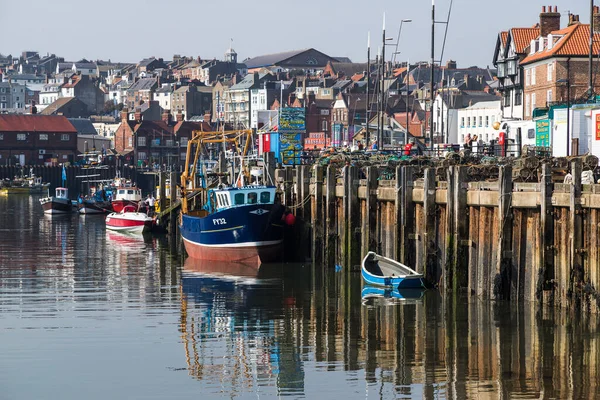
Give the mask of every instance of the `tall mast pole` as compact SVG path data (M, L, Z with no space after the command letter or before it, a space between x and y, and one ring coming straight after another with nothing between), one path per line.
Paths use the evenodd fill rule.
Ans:
M378 149L383 149L384 125L384 116L386 108L386 103L384 94L385 92L385 78L386 74L385 53L386 40L385 27L385 12L383 15L382 44L382 52L381 63L382 67L381 84L381 88L380 92L381 102L380 116L381 124L381 133L378 139Z
M409 105L408 107L409 99L409 89L410 67L410 61L411 60L407 59L407 70L405 83L406 95L406 131L404 144L406 145L408 143L409 127L410 123L409 122Z
M368 148L370 136L369 130L370 112L370 96L369 92L370 82L370 32L368 32L367 55L367 78L366 101L366 122L365 145L365 149Z
M434 115L433 110L435 97L434 94L434 71L435 63L434 59L435 53L435 0L432 0L432 15L431 38L431 54L430 77L430 140L430 146L433 151L433 143L434 131L433 127L434 123Z
M589 79L588 86L588 94L591 99L593 92L593 50L594 32L597 27L594 26L594 0L590 0L590 26L589 49L589 62L588 81Z
M380 145L379 141L380 133L381 128L379 115L381 107L380 101L381 97L379 94L381 87L380 83L381 77L381 62L380 64L381 56L381 49L379 46L376 61L377 71L376 78L377 76L376 87L376 103L377 105L376 110L377 132L376 139L378 147Z

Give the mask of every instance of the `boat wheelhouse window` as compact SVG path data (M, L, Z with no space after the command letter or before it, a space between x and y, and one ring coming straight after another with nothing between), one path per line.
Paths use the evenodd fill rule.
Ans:
M134 191L132 190L128 190L127 193L130 194L134 194Z
M256 204L257 202L257 193L255 192L250 192L249 191L248 196L247 204Z
M260 202L263 203L270 203L270 192L261 192L260 197Z
M234 201L235 205L243 205L245 201L245 197L243 193L236 193L234 197Z

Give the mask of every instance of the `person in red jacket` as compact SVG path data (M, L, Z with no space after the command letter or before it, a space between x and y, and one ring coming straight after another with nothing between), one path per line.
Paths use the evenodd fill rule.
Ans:
M414 145L413 141L411 140L410 142L405 145L404 150L404 155L409 156L411 155L413 145Z

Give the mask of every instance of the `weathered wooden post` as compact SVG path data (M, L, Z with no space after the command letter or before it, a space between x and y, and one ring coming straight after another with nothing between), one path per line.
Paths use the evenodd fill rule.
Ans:
M397 166L395 172L395 199L394 203L395 219L394 249L394 259L398 260L402 260L402 222L401 224L402 214L401 216L402 210L402 167Z
M290 167L285 167L284 193L284 204L288 207L292 205L293 199L292 191L293 187L293 181L294 169Z
M551 166L545 162L542 166L542 180L540 183L540 206L541 236L540 247L538 250L540 271L539 269L536 285L535 296L538 301L548 304L553 301L554 288L550 289L548 282L553 281L555 276L554 265L554 220L552 202L552 197L553 187Z
M581 181L582 165L581 159L577 158L571 162L571 166L572 184L570 188L570 209L569 228L570 250L570 264L571 270L569 288L570 299L573 305L577 308L581 305L582 295L582 286L584 281L583 258L584 249L583 248L583 222L581 200L582 185Z
M453 285L452 289L456 291L468 287L469 252L470 248L469 233L469 219L467 201L467 192L468 187L467 178L467 167L461 166L454 166L453 204L453 208L452 212L454 221L453 225L454 247L453 254L454 258L453 263Z
M336 204L337 200L336 195L336 170L334 166L328 165L326 173L326 200L325 215L326 219L325 228L325 260L328 267L333 266L336 261L336 251L338 234L336 228Z
M228 173L227 172L227 163L225 155L225 152L221 151L218 156L218 172L222 174ZM233 184L233 179L232 182Z
M377 235L377 203L378 171L377 167L371 167L367 167L366 175L367 179L367 188L366 209L367 213L366 220L366 225L367 229L364 233L366 236L367 251L378 251L378 243L380 240Z
M306 165L298 166L299 171L299 175L297 179L297 188L299 194L297 197L297 203L301 205L301 217L306 221L308 221L311 215L310 210L311 202L307 200L310 193L310 166Z
M455 290L455 254L455 243L457 239L455 235L455 195L455 176L456 170L454 166L449 166L446 170L446 181L447 185L446 190L446 204L445 227L445 258L443 263L444 267L443 278L442 282L443 286L446 290Z
M347 192L346 194L348 210L347 211L347 236L346 234L347 242L346 242L348 257L348 262L347 266L351 270L361 263L361 248L360 211L358 195L358 190L360 182L358 176L358 168L355 166L348 166L348 184L346 188Z
M511 211L512 195L512 166L506 165L500 167L499 175L498 224L498 234L497 261L495 271L493 268L492 279L489 281L493 284L490 292L493 300L510 299L510 276L512 268L512 253L510 249L512 248L512 215Z
M268 152L264 154L264 162L265 160L264 169L264 180L265 184L269 184L269 182L275 180L275 171L276 167L275 154L274 152Z
M324 259L323 236L324 227L323 210L323 167L319 165L314 165L314 172L315 179L314 186L314 195L312 199L312 231L313 237L312 244L313 264L322 264Z
M163 171L159 172L159 204L161 212L165 211L166 205L166 181L167 173Z
M400 244L400 258L401 262L414 269L416 260L415 253L414 235L415 227L415 209L412 197L412 192L414 184L414 180L415 168L411 166L402 166L401 171L400 202L400 214L401 218L400 223L401 227Z
M177 200L178 187L177 183L178 183L178 172L170 172L170 206L173 206ZM177 231L177 212L172 209L170 213L169 232L171 235L175 235Z
M349 235L349 220L350 216L349 211L349 197L350 189L349 191L350 183L350 166L346 165L348 166L343 167L343 188L342 211L342 222L341 243L342 253L341 251L342 264L347 268L349 264L349 251L348 247Z
M424 172L424 186L423 190L424 194L425 233L424 236L424 264L421 270L424 271L424 275L427 281L435 286L439 286L441 275L437 267L437 257L438 253L436 247L436 212L435 195L436 191L435 168L426 168Z

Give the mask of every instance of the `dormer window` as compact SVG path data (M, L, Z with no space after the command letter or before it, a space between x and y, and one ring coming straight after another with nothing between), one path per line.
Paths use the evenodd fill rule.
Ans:
M551 50L553 48L554 42L554 36L551 34L549 34L547 40L547 44L548 50Z
M540 37L539 40L539 46L537 50L540 52L544 51L545 43L545 39L544 37Z
M506 77L506 63L502 62L497 64L498 69L498 73L497 74L498 78L502 78Z
M530 55L531 55L535 54L537 45L537 41L535 40L531 40L530 47Z

